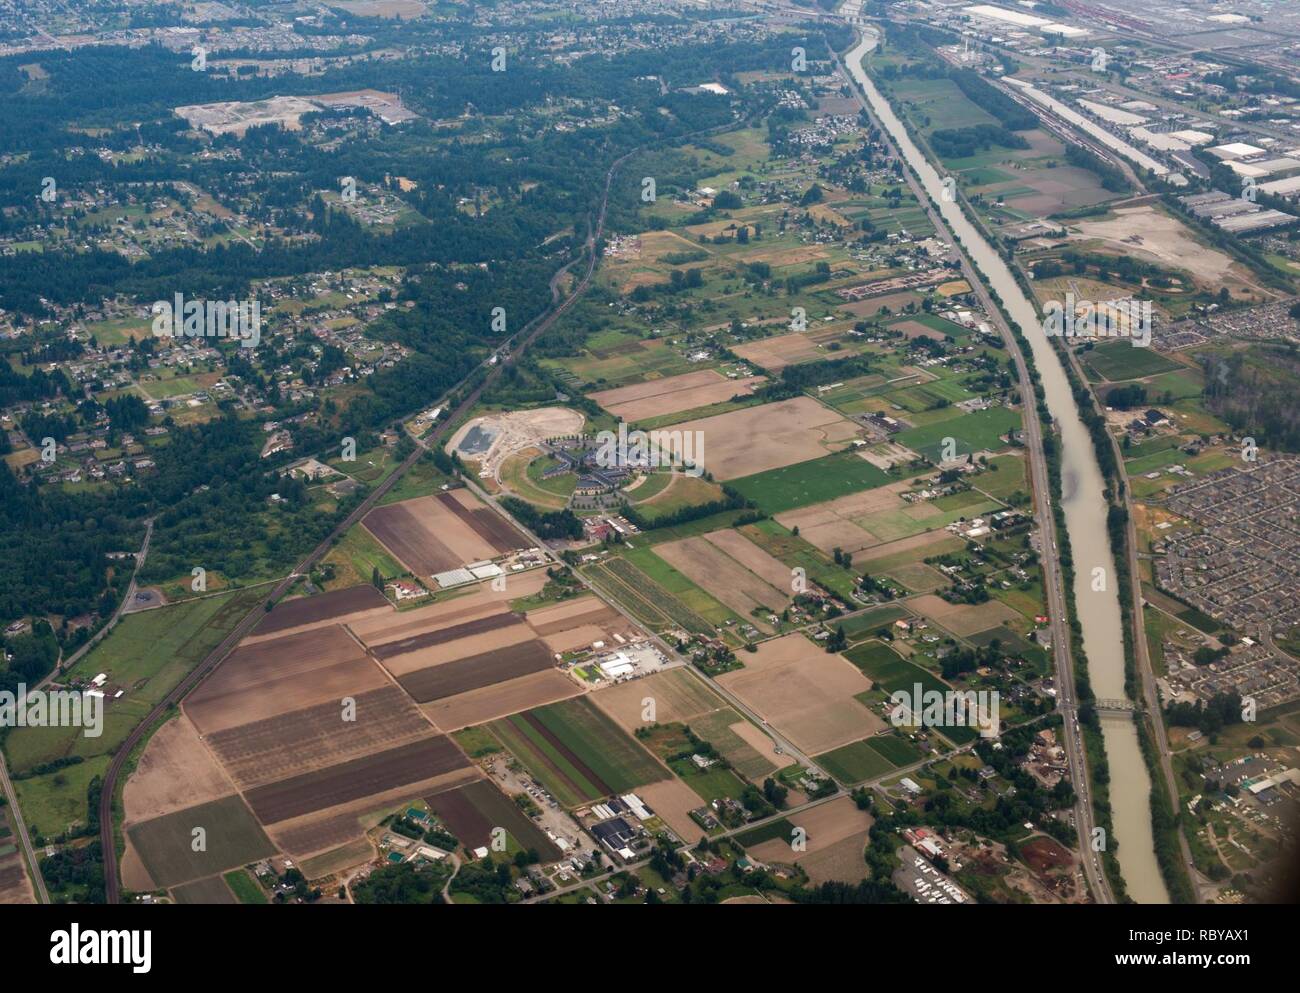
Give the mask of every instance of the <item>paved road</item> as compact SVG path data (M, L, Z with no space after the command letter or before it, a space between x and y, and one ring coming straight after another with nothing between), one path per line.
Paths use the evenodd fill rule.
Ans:
M570 261L551 279L552 307L512 336L499 348L512 352L511 359L497 363L443 421L430 432L379 486L271 591L267 601L278 602L332 547L335 541L364 517L426 452L431 445L441 441L499 377L506 367L579 299L589 286L598 261L596 247L603 234L611 186L615 175L624 162L643 148L628 152L613 163L607 171L598 213L585 241L586 263L582 278L563 302L557 303L559 277L578 260ZM113 802L121 770L150 727L208 676L253 629L266 612L262 607L249 612L216 648L168 694L122 742L105 772L100 807L101 841L103 846L106 901L111 904L121 902L121 885L116 850ZM477 369L443 396L452 397L478 374ZM682 137L681 141L709 134L722 128L713 128Z
M1062 742L1078 799L1073 813L1079 837L1079 851L1092 894L1099 903L1113 903L1114 895L1097 856L1092 852L1090 842L1095 825L1085 755L1077 714L1077 700L1062 577L1057 553L1056 528L1050 505L1050 486L1043 448L1042 427L1034 400L1035 394L1023 353L1000 308L994 303L982 278L910 168L904 168L907 183L920 204L924 205L938 235L952 245L960 259L962 271L991 320L998 329L1016 367L1023 408L1025 445L1029 458L1036 519L1039 523L1042 545L1041 555L1057 678L1057 707L1064 719ZM865 95L855 83L853 93L876 127L892 158L904 161L888 131L874 114ZM843 60L833 52L836 63L843 66Z
M43 689L70 668L115 626L134 597L137 587L136 578L147 557L154 522L151 518L146 520L146 529L140 550L135 554L135 565L126 593L114 614L104 626L82 646L65 660L61 660L50 673L28 692ZM20 841L27 859L29 872L41 903L49 903L49 897L19 804L7 768L7 763L0 749L0 787L7 798Z
M33 883L39 903L50 903L49 895L41 874L34 850L17 801L17 796L10 779L3 753L0 751L0 787L7 798L21 845L27 862L27 870Z
M1124 504L1127 511L1127 546L1133 633L1137 669L1142 685L1142 696L1157 747L1164 784L1173 811L1178 812L1180 803L1166 727L1163 719L1159 693L1151 660L1143 616L1143 596L1137 551L1138 541L1130 481L1125 467L1123 454L1116 439L1111 437L1118 472L1124 488ZM1185 833L1180 826L1177 831L1180 848L1196 902L1203 902L1202 888L1205 884L1196 868ZM1075 355L1069 351L1069 360L1082 383L1087 381ZM1104 413L1094 397L1094 408L1098 414ZM1133 716L1134 721L1143 720L1140 713Z
M137 592L137 577L147 558L154 522L152 517L145 521L146 529L141 548L135 555L135 564L130 582L123 598L113 615L106 624L83 645L65 660L61 660L53 672L42 681L42 686L68 670L84 655L108 634L116 625L131 604Z
M689 666L694 673L767 735L781 754L790 756L792 764L796 761L819 772L823 771L812 758L801 751L791 742L783 737L725 687L681 657L676 649L624 608L615 595L605 592L577 569L572 569L573 575L587 590L612 606L637 628L646 632L649 639L669 658ZM568 565L547 545L500 505L493 496L466 478L467 487L509 521L546 554L549 560L563 569Z

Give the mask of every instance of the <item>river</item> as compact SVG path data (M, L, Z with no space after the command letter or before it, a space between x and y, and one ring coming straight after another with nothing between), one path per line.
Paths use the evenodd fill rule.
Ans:
M1062 506L1074 561L1074 601L1082 630L1091 686L1097 698L1125 699L1122 623L1114 562L1107 539L1105 485L1088 433L1080 417L1061 361L1044 333L1037 311L1014 278L1006 264L963 213L959 204L942 199L942 178L912 140L889 103L875 87L862 67L862 58L877 45L878 33L866 26L861 40L845 59L879 121L885 127L971 259L1000 298L1009 317L1021 326L1031 348L1062 449ZM1150 811L1151 782L1131 716L1104 717L1101 721L1110 774L1109 793L1119 861L1130 897L1140 903L1169 903L1169 897L1155 857ZM1103 570L1104 590L1094 591L1093 575L1096 568Z

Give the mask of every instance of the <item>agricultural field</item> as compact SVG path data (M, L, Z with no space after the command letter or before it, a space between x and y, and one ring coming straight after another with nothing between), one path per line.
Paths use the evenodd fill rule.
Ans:
M459 489L376 508L366 516L362 524L375 538L412 572L423 577L458 568L467 563L492 559L512 550L528 547L528 542L500 516L486 507L465 489Z
M800 397L678 424L674 430L701 432L705 443L703 465L716 479L727 481L818 458L845 446L858 435L858 427L808 397Z
M718 682L805 752L816 753L827 751L883 728L883 722L855 698L870 689L872 684L840 655L828 653L799 634L792 634L758 644L755 653L744 653L745 668L718 676Z
M1182 365L1167 358L1155 349L1135 347L1128 341L1103 342L1085 351L1082 356L1085 367L1099 379L1114 382L1135 380L1182 370Z
M733 531L715 531L705 535L656 545L653 553L740 616L750 618L767 627L757 616L778 613L786 607L791 597L790 570L777 560Z
M728 401L737 396L747 396L766 381L761 377L747 377L743 379L729 379L714 370L710 369L589 394L589 398L620 419L631 424L706 407Z
M561 851L520 809L491 782L482 780L427 797L426 802L430 809L466 849L489 847L493 840L493 830L503 827L520 850L536 850L544 863L560 858Z
M896 769L922 759L921 751L902 738L891 735L878 735L834 750L816 757L816 761L841 783L855 785L869 779L876 779L887 775Z
M508 750L517 758L566 806L575 806L667 778L669 773L632 738L619 729L615 723L585 697L531 710L491 723L491 730Z
M891 477L855 452L843 452L732 480L730 485L756 504L766 513L775 515L809 505L826 502L860 491L883 485L891 481Z
M17 728L5 739L5 751L14 772L22 772L32 766L70 756L90 757L110 753L144 716L258 604L260 597L258 590L243 590L125 615L111 633L67 672L66 679L88 682L101 672L109 675L105 687L125 691L120 699L110 699L105 707L103 734L97 738L85 737L79 728Z
M954 439L955 445L951 448L960 457L983 451L995 452L1007 447L1002 437L1010 431L1021 427L1020 411L1002 407L994 407L922 427L910 428L899 433L894 440L920 453L933 462L940 462L946 438Z
M748 846L750 853L759 860L771 863L797 864L807 873L812 883L817 884L832 880L855 882L867 875L864 854L868 832L874 820L870 815L857 809L851 798L842 797L782 819L789 828L784 835L769 837ZM805 845L801 851L794 850L791 845L793 828L802 828ZM764 830L762 835L775 834L774 830Z
M926 669L914 664L903 658L882 642L872 640L845 651L844 656L875 684L874 688L888 694L898 691L911 692L915 683L920 683L923 689L944 692L950 688Z
M275 852L275 848L255 819L246 804L236 795L225 799L183 810L138 824L127 831L132 848L137 852L148 877L156 887L169 888L224 872L269 856ZM205 839L205 848L196 851L194 840L196 830L201 830Z
M687 667L683 666L651 674L644 678L600 689L591 695L591 700L630 735L652 723L677 723L692 725L695 720L726 707L725 701ZM653 719L648 721L643 718L646 698L653 702Z

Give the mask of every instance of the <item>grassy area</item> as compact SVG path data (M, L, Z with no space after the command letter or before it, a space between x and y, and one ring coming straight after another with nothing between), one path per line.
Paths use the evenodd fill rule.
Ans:
M86 824L88 815L88 790L92 779L103 774L110 761L109 755L101 755L45 775L14 781L18 802L33 838L55 837L75 826Z
M811 504L824 502L862 490L877 487L892 481L889 475L853 452L843 452L733 480L730 485L756 504L766 513L775 514Z
M537 709L535 713L539 720L595 774L616 792L623 792L634 787L667 778L663 769L642 747L584 696Z
M105 709L103 732L100 737L86 737L81 728L16 728L5 740L5 751L15 772L20 773L37 765L70 756L90 757L110 754L159 701L167 695L262 599L262 590L242 589L125 616L112 632L65 675L88 682L99 673L107 674L107 686L125 691L120 699L110 699Z
M265 890L254 880L247 870L241 869L226 873L223 878L240 903L253 905L269 903Z
M1116 341L1099 344L1085 353L1084 361L1096 374L1109 381L1121 381L1137 379L1181 369L1178 363L1171 361L1152 348L1135 347L1128 341Z
M893 764L877 751L873 749L864 741L858 741L816 757L816 761L841 783L852 785L887 774L894 768Z
M881 689L891 693L898 690L911 692L914 684L920 682L924 690L934 689L943 692L950 688L930 672L904 659L882 642L870 641L848 650L844 655Z
M325 590L343 589L372 582L373 571L377 568L383 581L407 574L408 570L403 566L366 530L359 524L347 531L322 562L322 566L333 566L333 576L322 584Z
M1004 407L993 407L937 423L908 429L895 436L898 442L917 451L936 462L942 457L945 439L952 438L952 449L958 457L982 450L996 451L1006 446L1000 439L1011 430L1021 427L1021 412Z

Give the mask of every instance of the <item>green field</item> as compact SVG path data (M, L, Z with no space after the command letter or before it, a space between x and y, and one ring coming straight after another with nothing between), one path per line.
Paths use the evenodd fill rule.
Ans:
M39 776L14 781L19 804L32 836L56 837L75 825L86 825L88 814L88 789L92 779L103 774L109 764L109 756L103 755Z
M1151 347L1136 347L1126 340L1103 343L1086 352L1084 358L1085 363L1098 375L1109 381L1120 381L1136 379L1182 369L1180 365L1166 358Z
M866 609L860 613L834 621L836 628L842 627L847 637L852 641L860 638L883 627L889 627L897 620L910 616L908 611L901 606L888 605Z
M89 681L99 673L108 674L109 684L126 690L122 698L110 701L105 708L103 732L100 737L86 737L80 728L18 728L6 738L4 748L14 771L20 772L43 763L70 756L91 757L111 753L150 710L234 628L238 621L262 599L262 591L247 589L193 600L125 616L113 630L69 671L69 677Z
M128 829L129 836L154 883L165 888L224 872L274 854L275 848L240 797L232 796L145 821ZM195 851L200 836L203 840L205 850ZM202 836L194 833L202 828Z
M265 904L269 902L265 892L259 883L244 869L238 869L225 874L223 878L230 889L240 904Z
M881 735L840 747L816 757L817 761L840 782L851 785L886 775L893 770L918 761L923 755L917 748L903 738L892 735Z
M894 767L883 755L868 746L865 741L858 741L815 757L816 761L840 783L851 785L882 776L890 772Z
M875 688L891 693L900 690L910 693L915 683L921 683L924 690L945 691L950 688L930 672L904 659L881 641L869 641L842 653L875 684Z
M493 722L490 726L505 745L566 807L593 800L667 778L667 772L651 755L586 698L576 698Z
M774 839L790 840L792 836L793 826L787 818L778 818L758 827L741 832L734 836L735 841L745 847L751 847Z
M768 514L775 514L812 504L824 502L855 492L876 487L892 481L891 476L852 452L843 452L733 480L730 485Z
M1021 426L1020 411L1002 407L993 407L933 424L907 429L899 433L894 440L919 452L932 461L939 462L946 437L954 439L956 455L963 456L981 450L996 451L1006 446L999 438L1008 432Z
M347 531L323 561L332 565L335 571L334 577L323 584L325 590L343 589L370 583L376 568L382 580L389 580L407 574L408 570L389 554L387 550L366 530L358 524Z

